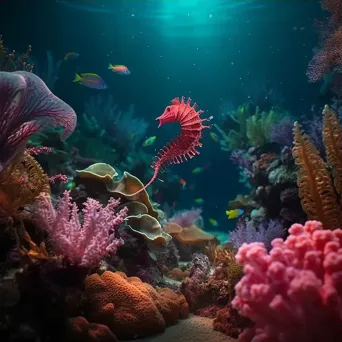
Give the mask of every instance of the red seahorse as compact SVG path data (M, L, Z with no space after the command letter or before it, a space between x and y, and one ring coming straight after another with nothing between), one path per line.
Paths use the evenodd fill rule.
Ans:
M179 135L172 140L159 151L156 156L156 160L152 163L151 167L154 169L154 173L150 181L142 188L132 195L133 196L139 193L152 184L157 177L159 173L163 171L169 164L179 164L187 160L192 158L200 153L196 149L196 147L202 147L200 140L202 136L202 130L212 126L206 126L202 124L205 121L210 121L213 117L202 119L199 116L204 112L201 110L196 111L197 103L194 103L191 107L191 100L189 97L186 101L183 96L180 101L179 98L175 98L171 101L171 105L167 106L163 114L155 119L159 121L159 127L166 123L179 122L181 126L181 131Z

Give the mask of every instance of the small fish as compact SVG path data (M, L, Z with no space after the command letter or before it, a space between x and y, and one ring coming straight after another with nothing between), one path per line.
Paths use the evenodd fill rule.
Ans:
M78 58L79 56L79 54L75 52L70 52L66 54L64 58L65 61L70 60L74 60Z
M216 136L218 135L213 132L210 132L210 135L212 139L216 142L220 141L219 140L218 136Z
M184 189L186 186L187 182L182 178L180 180L180 184L182 185L182 189Z
M206 170L211 164L212 163L207 163L205 166L201 167L196 167L196 168L192 170L192 174L199 174Z
M149 146L153 144L154 144L155 140L156 140L156 136L152 136L148 138L144 141L144 142L142 146L145 147Z
M75 78L73 81L90 88L99 89L107 89L108 87L105 82L99 75L92 73L87 73L79 74L75 73Z
M228 219L232 219L239 218L244 212L244 210L240 209L234 209L232 210L227 210L226 213Z
M204 203L204 199L202 198L198 198L194 199L194 201L195 203L200 205Z
M213 218L209 218L209 223L215 227L219 226L218 225L218 222L214 219Z
M109 64L108 69L111 70L116 73L122 75L130 75L130 71L129 70L126 66L122 65L115 65Z
M65 188L68 190L74 190L75 186L76 188L76 184L73 180L73 178L69 178L66 184L65 183Z

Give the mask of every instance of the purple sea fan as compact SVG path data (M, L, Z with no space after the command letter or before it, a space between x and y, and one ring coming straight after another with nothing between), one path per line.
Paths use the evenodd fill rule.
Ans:
M24 151L28 138L37 132L47 127L57 127L61 126L65 129L61 134L61 139L64 140L74 131L77 120L76 114L72 108L53 94L39 77L32 73L23 71L17 71L15 72L0 72L0 172L5 169L18 154Z
M181 227L189 227L192 225L197 223L201 218L202 209L200 208L192 208L191 210L187 210L179 211L168 220L170 222L176 223L177 224Z
M230 156L230 160L235 164L239 166L248 176L251 176L252 174L253 163L256 161L256 156L250 154L246 151L242 149L237 149L232 152Z
M312 120L305 122L305 126L307 127L307 131L310 139L320 153L323 158L325 159L325 149L323 141L323 122L322 117L315 116Z
M98 201L88 198L84 205L83 214L83 224L81 224L76 204L71 202L70 191L65 191L63 197L56 203L56 209L53 208L51 201L48 195L44 194L40 195L36 213L37 221L41 228L47 231L49 240L53 247L54 252L58 255L62 255L72 264L87 267L96 266L104 257L110 253L115 253L118 247L123 244L123 240L114 238L115 229L124 221L128 210L126 206L117 213L113 210L119 205L120 201L112 198L109 200L107 206L103 207Z
M259 226L255 227L253 220L245 222L243 220L239 220L236 228L230 235L230 242L233 244L234 248L240 248L243 243L263 242L268 250L271 248L271 242L276 238L283 238L285 234L285 230L280 221L278 220L269 220L262 222Z
M283 146L287 146L291 147L293 144L293 131L294 121L287 117L285 117L278 123L273 125L271 128L270 137L270 142L275 143Z

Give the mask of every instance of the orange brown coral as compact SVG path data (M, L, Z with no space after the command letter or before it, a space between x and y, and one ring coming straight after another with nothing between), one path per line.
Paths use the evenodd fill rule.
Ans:
M299 189L299 195L303 209L307 214L309 219L313 220L317 220L323 223L323 226L330 227L333 229L339 227L342 221L342 216L340 207L327 165L320 156L316 148L305 133L302 132L300 125L296 121L294 128L294 141L293 154L296 164L299 168L297 174L297 182ZM325 127L325 136L330 128ZM329 140L326 136L325 141ZM329 154L334 152L330 151Z
M163 289L158 291L148 284L144 283L137 277L128 277L123 273L106 271L102 275L94 274L88 277L85 282L85 292L87 307L87 311L91 320L92 321L107 325L118 338L133 338L152 335L163 332L166 326L174 323L180 318L186 318L188 315L188 306L185 300L184 296L175 294L170 289Z
M333 179L335 188L339 196L341 202L342 188L342 131L340 126L338 117L337 113L332 110L326 105L323 112L323 139L325 147L326 152L327 162L332 169Z
M50 193L50 187L48 177L44 172L39 164L32 156L25 152L23 156L19 160L17 159L7 168L2 172L0 174L0 215L7 216L12 216L20 208L28 204L32 204L37 196L42 192Z
M24 234L24 238L28 245L29 245L29 249L23 246L20 247L20 255L29 258L30 262L38 261L43 260L48 260L52 258L47 251L46 246L44 242L42 242L38 245L34 242L32 240L29 234L25 231Z

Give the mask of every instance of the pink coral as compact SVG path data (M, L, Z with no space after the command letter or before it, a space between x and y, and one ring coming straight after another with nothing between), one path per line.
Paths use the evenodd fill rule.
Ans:
M246 329L240 336L241 341L304 342L341 341L342 331L342 230L323 230L321 223L316 221L308 221L305 225L295 224L289 229L290 236L285 241L275 238L272 243L272 249L268 254L263 243L243 244L235 257L239 263L244 264L245 275L236 286L236 297L231 303L242 315L251 319L255 324L254 329Z
M46 195L40 195L39 205L37 209L37 221L43 229L48 232L50 241L56 254L65 256L68 261L72 264L88 267L95 266L106 255L110 253L115 253L118 247L123 244L123 240L114 238L114 229L123 222L127 214L127 207L123 208L117 213L113 210L118 206L120 201L111 198L108 203L104 208L98 201L88 198L84 205L83 214L83 224L81 224L76 204L71 202L70 192L66 190L63 197L59 200L55 210L53 207L50 198Z

